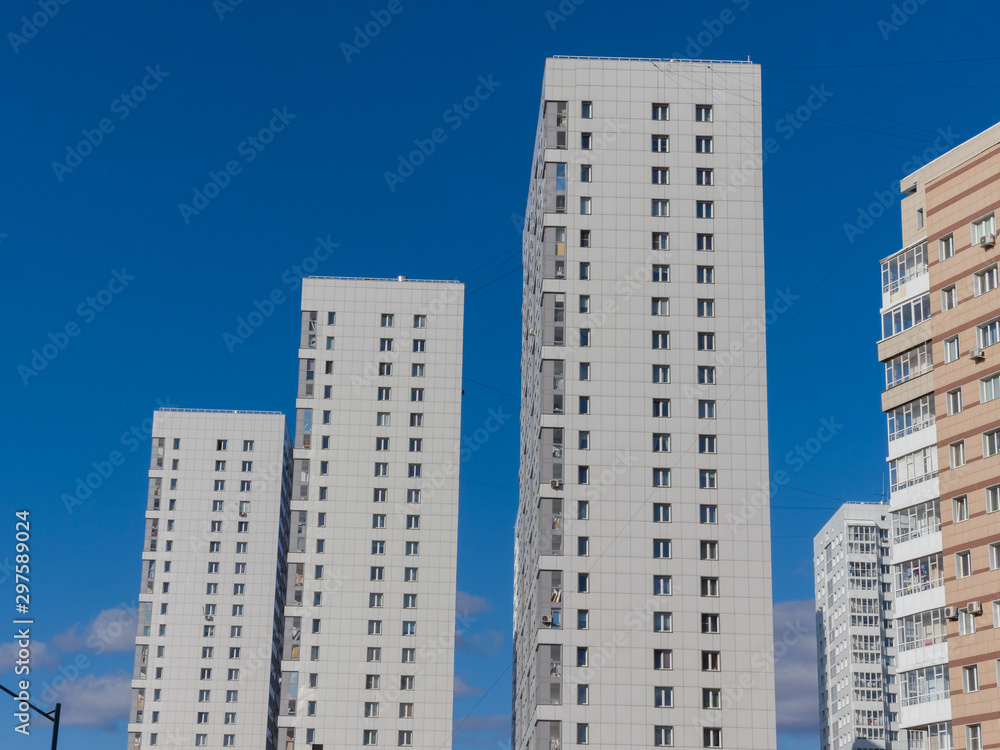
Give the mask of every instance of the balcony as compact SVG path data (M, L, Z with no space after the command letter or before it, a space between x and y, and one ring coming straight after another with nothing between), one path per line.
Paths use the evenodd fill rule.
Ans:
M890 492L896 492L905 488L915 486L924 482L938 478L938 471L934 470L911 478L902 479L895 482L890 485Z
M893 545L898 544L928 536L940 532L940 520L935 520L934 522L919 526L915 528L903 530L896 534L893 538Z
M927 428L935 425L936 421L934 415L922 420L916 421L901 428L899 428L889 433L888 437L889 443L903 437L913 434Z
M925 693L920 693L916 695L903 697L901 702L902 706L907 707L924 704L947 699L950 697L950 690L946 689L938 691Z

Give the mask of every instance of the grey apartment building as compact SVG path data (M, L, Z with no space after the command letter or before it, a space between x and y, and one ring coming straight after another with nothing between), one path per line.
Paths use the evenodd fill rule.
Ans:
M892 521L888 504L847 503L839 508L814 538L814 555L821 750L844 748L892 748L899 738L899 706L896 673L897 644L893 605L893 590L890 564L890 532Z
M290 490L291 443L283 413L169 408L154 412L141 577L131 705L128 723L129 748L160 747L234 747L267 750L277 747L278 663L282 640L281 615L284 605Z
M546 59L523 235L523 323L520 500L516 523L512 743L515 750L559 750L562 744L628 748L666 746L755 750L775 747L772 636L762 221L760 70L751 63L646 59L558 57Z
M453 688L464 285L399 279L305 278L303 282L286 599L278 731L281 750L382 746L448 750L451 745Z

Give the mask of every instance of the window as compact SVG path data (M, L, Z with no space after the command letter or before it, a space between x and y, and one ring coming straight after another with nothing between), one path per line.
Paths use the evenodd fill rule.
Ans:
M577 615L577 629L586 630L589 626L589 610L578 610Z
M669 104L652 104L652 120L657 121L664 121L669 120Z
M969 693L979 691L978 666L974 664L962 667L963 692Z
M590 262L581 262L579 265L579 280L590 280Z
M715 384L715 366L699 366L697 373L697 382L700 384Z
M924 211L923 207L916 210L916 220L917 228L919 229L924 227Z
M368 620L368 635L381 635L382 631L382 620Z
M419 542L415 541L407 541L405 544L405 556L415 556L419 554Z
M589 484L589 466L578 466L578 484Z
M656 670L668 670L672 669L672 651L665 649L658 649L653 651L653 668Z
M373 488L373 502L379 503L380 502L386 502L387 498L387 488Z
M974 277L974 295L978 296L992 290L997 288L998 284L998 266L995 264L975 274Z
M665 298L652 298L651 303L651 314L654 316L665 316L669 315L669 299Z
M661 167L653 167L651 171L651 180L652 184L665 185L669 184L669 169Z
M697 335L697 349L700 351L715 351L715 334L710 332L699 332Z
M717 541L701 541L700 546L700 560L712 560L714 561L719 559L719 550Z
M653 471L652 487L670 487L670 468L654 468Z
M717 472L714 470L707 470L703 469L699 471L699 487L705 489L717 489Z
M698 251L714 251L714 234L698 234L696 240L696 246Z
M382 327L392 327L394 320L394 316L391 314L381 314L380 325Z
M667 523L671 521L671 507L669 504L657 503L653 505L653 521L659 523Z
M592 133L581 133L581 150L592 150L593 138Z
M424 388L411 388L410 402L422 402L424 399Z
M377 662L381 661L381 647L369 647L367 650L367 662Z
M670 452L670 434L653 434L653 452Z
M407 515L406 520L406 528L409 530L415 530L419 529L420 521L420 515Z
M939 239L939 253L940 261L943 261L954 256L954 239L953 234L949 234Z
M420 504L420 489L408 489L407 492L407 503L412 504Z
M365 688L375 690L379 689L380 679L380 675L366 675Z
M669 233L659 232L654 232L652 235L652 250L669 250Z
M403 609L415 609L417 605L417 594L403 594Z
M578 723L576 726L576 740L577 744L589 744L589 724L583 723Z
M363 730L363 744L367 746L373 746L378 744L377 739L377 730Z
M666 596L671 594L671 576L653 576L653 595Z
M722 748L722 728L703 728L703 748Z
M651 280L654 282L669 282L670 278L669 269L669 265L653 265L652 268Z
M425 352L425 340L419 339L414 339L412 345L412 351L414 352L421 353Z
M415 663L415 648L411 647L402 649L401 658L401 663Z
M400 677L400 690L413 690L415 682L415 676L411 675L404 675Z
M588 666L588 660L589 656L587 647L577 647L576 654L576 666L580 667L584 667Z
M963 466L966 462L965 455L965 444L963 439L954 443L950 444L949 449L950 467L953 469Z
M919 324L927 320L930 316L930 297L928 293L905 302L883 313L883 338L888 338Z
M653 152L664 153L669 152L669 138L665 135L653 135L651 143Z
M589 362L581 362L579 366L579 380L584 381L590 381L590 376L591 366Z
M654 399L652 402L653 411L652 416L657 417L670 417L670 399Z
M207 734L196 734L195 741L195 746L198 747L207 746Z
M653 199L651 202L651 215L657 217L669 217L669 200L663 199Z
M697 316L703 318L715 316L715 300L709 299L697 299Z
M422 452L422 439L418 438L410 438L408 447L410 452Z
M426 315L413 315L413 328L425 328L427 321Z
M669 726L654 726L654 746L661 747L666 747L673 746L673 727Z
M387 387L379 387L377 393L377 401L387 401L391 400L391 388Z
M223 491L225 487L225 480L214 480L213 487L214 491ZM176 480L171 480L174 481Z
M947 414L950 416L958 413L962 411L962 394L961 387L953 390L946 392L946 396Z
M589 705L589 685L583 684L577 684L577 705Z
M585 593L589 592L589 574L585 573L579 573L578 576L578 582L577 589L578 593Z
M956 578L963 578L972 575L971 550L967 550L955 554L956 570Z
M985 489L987 512L990 513L1000 511L1000 485L995 485L987 488Z
M423 413L410 413L410 427L421 427L423 422Z
M416 625L415 621L403 621L402 626L402 636L415 636L416 632Z
M947 311L956 307L957 303L957 293L956 286L953 284L947 287L946 287L941 290L941 307L942 311Z
M700 454L713 454L717 452L716 441L716 435L699 435L698 441L699 451Z
M384 352L392 351L393 345L393 339L389 338L381 338L380 341L379 351Z
M422 464L410 463L412 464L408 464L408 478L420 478L422 474Z
M670 348L669 343L669 332L665 331L652 331L652 349L657 350L665 350Z
M716 402L713 400L699 400L698 405L698 417L701 419L714 419L716 415Z
M580 230L579 241L580 247L591 247L591 230L587 230Z
M590 397L586 396L579 396L579 414L585 415L590 413Z
M589 537L578 537L578 556L589 556Z
M719 597L719 579L712 577L701 577L701 597Z
M669 365L652 365L652 383L670 383L670 374Z
M398 730L398 746L405 747L412 746L412 730ZM403 714L402 707L404 705L410 705L410 714L412 717L412 704L401 704L401 710L400 714L401 718L405 718Z
M718 506L714 505L700 505L700 523L705 524L718 524Z
M414 567L408 567L404 569L404 582L416 582L418 579L418 569Z
M587 164L581 165L580 176L581 182L587 183L592 182L592 165Z
M978 245L983 238L988 234L995 235L996 231L994 213L988 215L971 223L972 235L972 244Z
M700 186L710 186L714 184L714 170L710 169L698 168L696 171L696 184Z
M389 437L377 437L376 440L376 444L375 451L389 451Z
M710 105L697 105L695 110L696 116L696 121L701 122L713 122L713 107Z
M957 335L944 340L944 359L945 363L949 363L955 361L959 358L959 338Z
M720 614L709 614L703 613L701 616L701 632L704 634L718 634L720 631Z
M713 218L714 212L714 206L712 201L696 201L696 217L699 218L708 219Z
M380 362L378 366L378 372L379 376L390 376L392 373L392 364L390 363ZM329 386L326 387L329 388Z
M653 632L670 632L672 629L671 613L667 612L653 612Z
M370 567L370 581L382 581L384 578L384 567Z
M967 750L983 750L982 733L981 724L969 724L965 726L966 732L966 746Z
M653 539L653 558L658 559L671 558L671 547L670 540L662 539Z
M993 430L983 434L983 454L984 458L991 457L1000 452L1000 430Z
M700 137L696 137L695 142L695 152L706 154L713 153L714 150L712 137L706 136L702 136Z
M214 595L218 593L218 583L206 583L206 594L210 595Z
M589 501L579 501L577 506L578 508L578 512L577 516L578 520L585 520L589 519Z
M719 652L713 651L701 651L701 657L702 671L720 671L721 667L721 656Z
M1000 397L1000 373L996 373L980 380L980 402L985 403Z
M216 451L226 451L228 442L229 441L222 439L217 440L217 446Z
M374 476L387 476L387 470L388 464L383 462L379 462L374 464Z
M584 215L590 215L592 212L592 197L580 197L580 213Z

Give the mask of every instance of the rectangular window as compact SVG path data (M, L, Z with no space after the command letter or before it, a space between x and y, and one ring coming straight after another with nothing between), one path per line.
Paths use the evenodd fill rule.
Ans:
M953 499L953 523L960 523L969 519L969 510L968 499L966 495L962 495Z
M664 539L653 539L653 559L666 559L671 557L671 545L670 540Z
M698 405L698 418L703 419L714 419L716 415L716 402L713 400L699 400Z
M710 186L714 184L714 170L710 169L698 168L696 171L696 184L700 186Z
M961 387L953 390L946 392L946 398L947 414L950 416L958 413L962 411L962 394Z
M670 468L654 468L653 470L652 487L670 487Z
M699 366L697 373L697 382L700 384L715 384L715 366Z
M652 383L670 383L670 374L669 365L652 365Z
M589 592L589 574L585 573L579 573L578 576L577 593L585 593Z
M947 287L946 287L941 290L941 306L942 312L950 310L956 307L957 303L957 291L956 286L953 284Z
M651 215L655 217L667 217L670 215L669 210L669 200L663 199L651 199Z
M414 339L412 345L412 351L418 353L425 352L425 340L421 339Z
M712 577L701 577L701 597L715 598L719 596L719 579Z
M589 501L578 501L578 512L577 516L578 520L589 520Z
M669 316L669 298L652 298L651 303L651 314L654 316Z
M589 685L583 684L577 684L577 705L589 705Z
M653 522L662 523L667 523L671 521L671 508L670 504L657 503L653 505Z
M969 724L965 726L966 734L966 750L983 750L983 745L981 724Z
M592 197L580 197L580 213L584 215L590 215L592 212Z
M722 748L722 728L703 728L703 748Z
M671 595L671 576L653 576L653 594L655 595L662 596Z
M587 164L581 165L580 174L580 178L581 182L587 183L592 182L592 165Z
M698 234L696 238L697 251L714 251L714 234Z
M721 667L721 655L719 652L711 651L702 651L701 655L702 671L720 671Z
M695 112L697 122L713 122L713 109L712 105L696 105Z
M717 541L700 541L700 559L705 560L714 561L719 559L719 547Z
M972 570L971 551L967 550L955 554L956 570L956 578L962 578L967 577L972 575Z
M669 104L655 103L652 106L652 120L657 121L664 121L669 120Z
M978 296L997 288L998 284L998 266L995 264L979 272L974 275L974 295Z
M577 629L584 630L588 629L589 625L589 610L577 610Z
M718 506L714 505L700 505L700 523L705 524L717 524L718 520Z
M987 512L990 513L1000 511L1000 485L996 485L986 488L985 492Z
M670 278L669 270L670 270L669 265L652 265L651 281L656 282L669 282Z
M670 434L653 434L653 452L670 452Z
M652 250L669 250L669 233L655 232L652 235Z
M581 133L581 150L592 150L593 138L592 133Z
M589 362L581 362L579 366L579 380L584 381L589 381L590 379L591 366Z
M699 332L697 335L697 349L700 351L715 351L715 334L710 332Z
M581 450L590 450L590 431L578 431L578 448Z
M581 262L579 265L579 280L590 280L590 262Z
M661 185L665 185L669 184L669 169L664 167L653 167L651 170L651 180L652 184Z
M671 613L667 612L653 612L653 632L670 632L672 629L672 624Z
M589 744L589 724L583 723L579 723L575 726L577 730L576 737L577 744Z
M697 312L697 317L704 318L715 317L715 300L711 299L698 299L696 308Z
M695 152L698 153L709 154L714 152L713 138L709 136L701 136L695 138Z
M589 484L589 466L578 466L578 484Z
M953 234L949 234L939 239L939 255L940 261L943 261L954 256L954 239Z
M699 471L699 487L705 489L717 489L717 472L714 470L703 470L705 469Z
M700 454L713 454L717 452L716 445L716 435L699 435L698 442Z
M654 746L659 747L669 747L673 746L673 727L669 726L654 726Z
M964 466L966 462L965 455L965 444L963 439L954 443L950 444L949 448L950 466L953 469Z
M652 349L657 350L665 350L670 348L669 343L669 332L665 331L652 331Z
M653 651L653 668L656 670L668 670L672 669L672 651L665 649L658 649Z
M380 344L379 349L381 352L385 352L392 351L393 343L393 339L389 338L380 338Z
M955 361L959 358L959 338L957 335L944 340L944 359L945 363L949 363Z
M665 135L652 135L652 152L663 153L669 152L669 138Z
M696 218L709 219L714 217L714 205L712 201L696 201Z
M670 399L653 399L652 404L652 417L670 417Z
M427 321L426 315L413 315L413 328L425 328Z

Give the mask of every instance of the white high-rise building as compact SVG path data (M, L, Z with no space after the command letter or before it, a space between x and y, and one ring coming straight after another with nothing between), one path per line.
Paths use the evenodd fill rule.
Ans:
M130 747L232 747L271 750L277 747L278 684L288 536L291 442L282 413L199 410L167 408L154 413L135 659L128 729Z
M516 524L513 719L513 746L518 750L557 750L563 745L767 749L775 748L768 470L759 67L749 63L643 59L560 57L546 60L524 233L524 264L520 500Z
M896 680L897 635L893 615L892 577L889 564L889 535L892 521L888 504L845 503L831 518L814 538L815 599L816 603L821 744L822 750L839 750L843 748L890 748L898 739L899 689Z
M451 745L453 688L464 287L461 283L412 281L307 277L303 282L302 313L284 643L281 665L279 736L281 750L384 746L448 750Z

